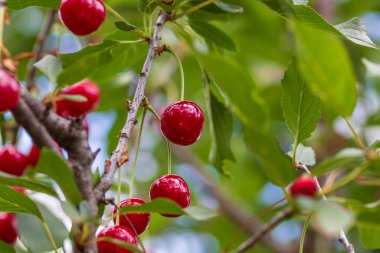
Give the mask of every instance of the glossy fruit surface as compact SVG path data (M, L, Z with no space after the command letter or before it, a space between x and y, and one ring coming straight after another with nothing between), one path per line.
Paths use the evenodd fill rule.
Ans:
M150 189L150 196L151 200L158 198L165 198L173 201L183 208L189 207L191 200L191 196L189 188L186 182L180 177L176 175L172 174L167 174L155 180ZM169 217L179 217L180 215L161 214L164 216Z
M32 165L30 166L35 167L37 164L40 157L40 152L37 146L33 144L31 150L29 152L28 157L28 161L29 165Z
M0 240L5 242L9 244L14 244L18 236L18 233L16 227L16 222L15 215L10 213L0 212Z
M105 6L102 0L62 0L59 11L61 19L65 26L73 33L77 35L82 36L90 34L96 31L101 26L105 19L106 11Z
M318 191L318 187L314 178L310 176L301 176L292 184L289 190L292 196L307 196L312 197L316 195Z
M176 144L185 146L190 145L196 142L199 138L203 130L204 122L204 116L202 111L200 107L193 102L185 101L181 101L167 106L161 118L161 130L164 136L171 142Z
M10 73L4 69L0 67L0 113L15 108L19 100L20 94L20 87L18 82L16 78Z
M65 117L69 116L74 117L79 117L93 110L97 106L100 97L100 93L99 89L96 84L88 80L85 80L80 82L66 88L61 91L56 102L56 112L61 116ZM79 95L85 97L88 101L76 101L65 99L63 95Z
M28 165L28 158L17 150L14 146L7 145L0 148L0 171L7 173L12 175L19 176L23 175Z
M148 213L132 213L128 214L125 214L120 216L120 225L121 225L130 229L137 232L137 234L140 234L144 232L148 226L150 221L151 215ZM120 208L122 208L126 206L133 206L145 204L146 203L142 200L137 198L130 198L132 199L127 199L120 202ZM116 214L117 210L118 209L114 208L113 214ZM114 223L116 223L116 217L114 217ZM133 229L131 225L131 223L133 225Z
M111 227L105 228L99 233L98 238L107 237L116 239L132 245L137 246L137 240L133 232L129 229L123 226L115 226ZM123 248L111 242L103 241L98 241L97 243L98 253L133 253L133 251Z

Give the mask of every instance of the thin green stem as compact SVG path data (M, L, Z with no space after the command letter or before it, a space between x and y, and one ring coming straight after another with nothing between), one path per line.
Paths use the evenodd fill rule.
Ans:
M117 196L117 212L116 221L116 225L119 225L120 221L120 217L119 210L121 198L120 195L121 197L121 185L122 187L121 178L121 168L118 168L118 179Z
M307 230L310 223L311 219L312 216L310 215L305 222L304 226L303 227L301 238L300 242L299 253L303 253L304 244Z
M3 38L4 24L5 8L6 7L1 4L0 5L0 60L1 58L3 43Z
M167 140L166 139L167 144L168 160L168 174L171 174L172 172L172 163L171 159L172 161L171 155L172 157L171 153L171 149L170 142Z
M185 84L185 80L183 66L180 59L176 53L170 49L166 50L173 55L177 61L179 66L181 78L181 87L180 100L182 101L184 100Z
M204 2L203 2L188 9L182 13L181 13L177 15L175 15L174 20L190 14L208 5L213 3L214 2L216 1L214 0L208 0Z
M55 253L58 253L57 247L55 241L53 237L50 229L45 221L42 221L43 227L53 248Z
M132 25L123 17L114 9L109 5L106 3L104 3L107 9L113 16L129 25Z
M142 116L141 125L139 131L137 144L136 148L134 161L132 173L131 177L130 186L129 198L132 198L133 196L133 191L135 175L137 167L137 160L139 152L140 145L142 134L144 123L144 121L146 114L147 109L145 108L144 108Z
M146 106L146 109L150 111L155 117L159 122L161 120L160 116L154 108L149 104Z
M345 117L344 119L350 130L352 134L355 141L360 148L365 152L367 152L367 148L364 144L360 137L356 131L354 127L348 118Z

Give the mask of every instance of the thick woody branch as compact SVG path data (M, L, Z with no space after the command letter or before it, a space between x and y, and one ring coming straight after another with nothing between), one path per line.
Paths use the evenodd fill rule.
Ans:
M348 253L355 253L355 250L353 245L349 242L345 233L343 229L341 229L339 233L338 241L341 242L346 249ZM308 169L306 165L300 163L297 167L300 171L307 174L311 174L310 170ZM315 177L315 179L318 189L319 192L322 193L322 188L321 187L317 179ZM326 196L323 194L322 194L322 198L325 200L327 200Z
M156 51L159 47L159 43L163 26L169 19L170 13L166 12L161 12L158 17L155 27L153 38L149 42L149 51L139 78L138 83L132 103L130 104L126 122L121 132L116 150L113 153L109 161L106 162L105 170L99 183L95 189L95 194L98 201L101 201L104 197L105 192L110 188L115 173L119 167L128 161L128 142L132 130L136 123L136 115L141 103L145 96L144 93L145 87L152 63L156 54Z
M283 221L289 218L293 215L293 210L289 208L281 212L276 214L268 223L263 226L252 236L247 240L240 245L234 252L235 253L241 253L245 252L250 249L266 234Z
M36 42L34 46L34 55L28 66L27 70L26 81L28 90L31 90L35 85L35 81L36 69L34 65L41 57L43 53L43 49L47 38L55 21L57 12L56 10L50 10L47 14L45 22L43 25L41 30L37 37Z

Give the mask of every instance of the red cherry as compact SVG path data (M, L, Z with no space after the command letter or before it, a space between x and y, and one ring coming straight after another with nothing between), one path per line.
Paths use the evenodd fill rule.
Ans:
M101 25L105 19L106 11L105 6L102 0L63 0L60 6L59 12L62 21L67 28L73 33L77 35L82 36L90 34L98 30Z
M151 216L149 213L132 213L128 214L122 215L120 217L120 225L121 225L130 229L134 232L134 230L139 234L143 233L147 228L149 224ZM146 203L142 200L137 198L133 198L124 200L120 203L120 208L127 206L133 206L145 204ZM115 215L117 211L117 209L115 206L113 213ZM114 217L114 223L116 223L116 217ZM131 223L133 225L133 229L131 225Z
M5 172L12 175L19 176L23 175L28 165L28 158L17 150L14 146L5 146L0 149L0 171Z
M99 89L96 84L88 80L85 80L80 82L66 88L62 90L58 96L59 97L63 95L80 95L86 98L88 100L84 102L79 102L65 99L61 97L56 102L56 110L58 115L65 117L69 116L74 117L79 117L89 112L95 108L99 101L100 93Z
M312 197L315 196L318 191L318 187L314 178L310 176L301 176L292 184L290 188L290 192L292 196L300 196L300 195Z
M9 244L14 244L18 236L18 233L16 227L16 222L15 215L10 213L8 213L0 212L0 240L5 242Z
M20 86L16 78L9 72L2 68L0 68L0 113L15 108L19 100L20 94Z
M161 118L161 130L164 136L170 141L176 144L185 146L190 145L196 142L199 138L202 132L204 124L204 116L202 111L200 107L193 102L185 101L181 101L170 105L166 108Z
M24 188L18 187L12 187L12 189L17 191L25 195L26 194L26 190Z
M125 227L121 226L113 226L115 227L111 227L105 228L99 233L98 238L105 237L107 237L119 240L132 245L137 246L137 240L133 232L129 229ZM98 241L97 243L98 253L133 253L133 251L123 248L111 242L105 241Z
M33 144L31 149L28 155L29 164L33 167L35 167L37 164L40 157L40 152L37 146Z
M186 182L180 177L176 175L172 174L167 174L155 180L150 189L150 196L151 200L158 198L165 198L173 201L183 208L189 207L191 200L191 196L189 188ZM160 214L166 217L178 217L182 215Z
M172 1L162 1L162 3L168 6L172 6L175 2L175 0L170 0Z

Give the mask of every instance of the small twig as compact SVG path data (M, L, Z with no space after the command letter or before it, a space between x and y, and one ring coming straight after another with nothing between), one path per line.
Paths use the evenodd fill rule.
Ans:
M345 233L343 229L341 229L339 234L338 241L342 243L346 249L348 253L355 253L354 246L351 244L349 242ZM300 171L307 174L311 174L310 170L307 167L307 166L301 163L299 163L297 167ZM322 198L325 200L327 200L326 196L324 195L321 187L316 177L315 180L318 188L318 190L321 194Z
M113 153L106 169L101 179L94 192L97 200L99 201L103 198L105 193L110 187L116 170L128 160L127 147L128 141L132 130L136 123L136 115L141 103L145 97L144 94L145 87L152 63L156 53L156 49L158 48L161 37L161 33L163 26L168 20L170 13L166 12L161 12L158 17L156 24L153 38L149 43L149 51L139 78L133 101L130 105L126 122L121 132L116 150Z
M242 253L252 248L255 244L257 242L267 233L283 221L291 217L294 213L293 209L288 208L276 214L268 223L263 226L254 234L248 239L241 244L234 252L235 253Z
M35 53L33 57L28 66L27 70L26 81L28 90L31 90L34 86L35 88L35 83L34 81L36 73L36 69L33 65L40 59L42 55L45 42L48 36L55 21L56 16L57 12L56 10L52 10L47 13L47 15L46 20L40 32L37 37L36 42L34 46L34 50L33 50Z

